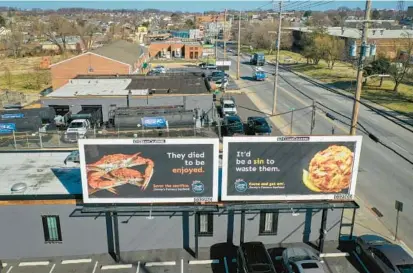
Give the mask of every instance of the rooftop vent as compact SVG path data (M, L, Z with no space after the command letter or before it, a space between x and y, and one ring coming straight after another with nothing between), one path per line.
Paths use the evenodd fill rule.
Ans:
M11 192L16 193L20 193L24 192L27 188L27 185L24 183L18 183L14 184L11 188Z
M384 34L384 30L380 30L380 34L383 35Z
M372 30L372 34L375 35L376 34L376 30Z

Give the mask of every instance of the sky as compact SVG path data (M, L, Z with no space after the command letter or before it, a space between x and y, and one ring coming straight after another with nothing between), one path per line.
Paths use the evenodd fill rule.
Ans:
M225 9L248 10L254 10L264 5L263 9L269 9L273 6L270 1L241 1L243 0L223 1L212 0L206 1L173 1L169 0L165 1L141 1L137 0L133 1L81 1L77 0L71 1L14 1L6 1L0 0L0 6L5 7L13 7L23 9L41 8L42 9L53 9L73 7L111 9L144 9L151 8L169 11L196 12L211 11L221 11ZM288 6L293 7L301 6L303 9L320 10L336 9L343 6L353 9L358 7L364 9L365 5L365 1L331 1L325 0L321 1L293 0L284 0L284 4L288 9ZM397 9L397 1L382 1L372 0L372 7L380 9ZM413 1L404 1L405 10L409 6L413 6ZM278 5L278 0L274 2Z

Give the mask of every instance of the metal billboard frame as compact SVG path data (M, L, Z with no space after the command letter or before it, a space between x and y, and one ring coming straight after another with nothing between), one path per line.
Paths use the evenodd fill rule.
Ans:
M195 197L169 198L89 198L84 147L86 145L171 145L178 144L182 145L185 144L189 145L208 144L213 144L213 170L212 193L212 202L217 202L219 194L218 192L219 188L218 184L219 154L219 139L215 138L137 138L133 139L80 139L78 143L79 147L79 152L81 175L83 202L86 204L144 204L167 203L196 203Z
M355 145L353 170L358 170L361 151L362 140L362 136L267 136L253 136L249 137L223 137L222 177L221 194L221 200L224 201L304 201L317 200L338 201L335 194L300 195L228 195L227 190L228 185L227 174L228 153L229 143L256 142L262 143L281 142L294 142L301 143L300 139L308 138L309 140L304 142L355 142ZM356 171L352 173L352 180L350 186L350 195L354 198L355 194L356 184L358 172Z

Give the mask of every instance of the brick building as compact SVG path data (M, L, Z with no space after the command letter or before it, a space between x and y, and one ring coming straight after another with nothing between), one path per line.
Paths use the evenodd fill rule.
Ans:
M203 51L202 45L198 42L193 42L171 41L155 41L150 44L149 49L149 57L154 58L183 58L188 60L201 58Z
M225 14L213 14L209 15L195 16L195 23L197 27L205 23L218 22L223 22L225 18L224 15Z
M74 57L57 63L50 66L52 78L52 86L54 90L66 84L69 80L74 78L78 75L85 74L95 75L110 74L130 74L143 72L143 63L147 62L148 58L148 55L145 48L137 44L131 43L126 41L120 40Z

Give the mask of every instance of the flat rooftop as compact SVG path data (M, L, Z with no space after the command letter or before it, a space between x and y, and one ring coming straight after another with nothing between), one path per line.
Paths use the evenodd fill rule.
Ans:
M2 162L0 169L2 174L0 180L0 196L6 196L10 195L17 196L22 195L26 196L35 195L63 195L82 194L80 168L73 163L73 166L67 166L64 162L67 157L71 152L20 152L0 153L0 162ZM24 183L28 186L24 192L18 192L12 193L11 188L17 183Z
M181 73L173 73L155 76L133 75L80 75L73 79L68 83L46 96L52 98L82 97L83 96L127 96L130 89L133 96L146 96L149 91L154 91L154 95L163 94L168 94L167 91L170 90L170 94L208 94L209 92L204 78L200 72L185 72Z

